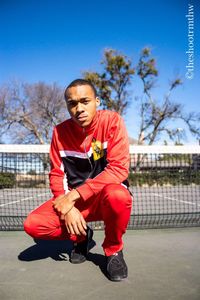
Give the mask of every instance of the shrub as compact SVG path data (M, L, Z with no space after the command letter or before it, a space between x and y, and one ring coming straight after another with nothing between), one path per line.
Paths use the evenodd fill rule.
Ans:
M10 188L14 187L14 186L16 182L15 174L7 172L5 173L0 173L0 189L6 188Z
M135 172L137 173L130 172L129 175L129 179L130 185L137 186L142 186L146 183L149 187L155 184L159 186L162 186L166 184L175 185L180 185L178 184L184 185L195 184L199 185L200 183L200 171L188 170L173 170L169 171L163 170L153 170L151 171L145 171L140 173Z

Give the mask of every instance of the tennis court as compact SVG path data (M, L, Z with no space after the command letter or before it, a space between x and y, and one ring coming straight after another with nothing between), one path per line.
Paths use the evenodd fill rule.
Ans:
M129 229L124 237L124 254L129 270L129 276L125 281L118 283L109 282L105 275L105 260L101 246L104 236L104 230L96 230L93 235L97 245L92 249L87 261L80 265L73 265L69 263L69 254L71 247L70 241L34 241L22 231L15 231L23 229L23 220L30 211L51 197L48 180L48 154L49 146L28 145L7 147L7 145L0 145L0 173L1 177L0 186L0 242L1 246L0 257L0 299L4 300L39 299L83 299L107 299L174 300L199 300L200 290L199 280L200 274L200 186L199 178L200 166L199 160L200 154L200 147L167 148L157 147L140 147L130 148L131 167L130 172L130 190L134 197L133 206L129 225ZM89 225L96 229L102 229L104 225L100 222L95 222Z
M200 226L200 146L130 146L130 152L131 168L130 187L134 200L129 225L129 229L142 228L152 228L175 227L196 226ZM48 180L49 164L48 151L49 153L49 145L0 145L0 173L2 182L0 192L0 229L5 230L19 230L23 229L23 220L30 211L51 197ZM97 229L102 229L104 225L100 222L96 222L90 225ZM8 188L3 180L7 180Z
M155 218L156 214L161 220L161 216L167 216L172 218L178 215L183 219L186 213L185 219L189 217L190 214L193 219L193 223L198 223L200 217L199 213L200 209L200 191L199 187L194 186L190 188L190 194L187 196L188 186L175 187L139 187L141 188L131 187L130 189L134 197L132 212L132 216L129 227L133 226L132 222L134 222L134 217L143 216L143 224L149 218ZM5 220L8 217L16 218L24 217L32 210L50 198L52 195L49 189L35 188L30 189L18 188L14 189L10 189L0 190L0 217ZM5 202L5 198L10 200Z
M68 256L70 246L68 241L41 241L41 243L36 243L27 235L23 232L3 231L0 232L0 243L1 247L0 256L0 299L3 300L41 299L46 300L56 299L61 300L82 300L89 299L98 300L102 299L119 300L123 299L132 300L199 300L200 290L199 278L200 278L200 227L192 228L182 228L147 230L128 230L124 238L125 245L124 250L124 254L129 270L129 276L125 281L117 283L109 281L105 275L105 260L101 246L104 236L103 231L95 231L94 238L96 242L96 246L92 248L87 261L79 265L73 265L69 263Z
M184 213L187 205L187 213L197 213L200 209L200 191L199 187L194 186L190 188L190 194L187 196L188 186L182 186L180 187L139 187L141 188L131 187L130 189L132 193L135 200L133 202L132 214L139 214L142 210L143 214L147 214L151 213L154 214L159 213L163 214L168 213ZM36 188L28 189L10 189L0 190L0 209L1 207L0 215L2 216L12 214L13 216L17 216L21 214L23 216L42 203L47 200L52 196L50 189L40 189ZM5 197L9 198L10 202L5 202Z

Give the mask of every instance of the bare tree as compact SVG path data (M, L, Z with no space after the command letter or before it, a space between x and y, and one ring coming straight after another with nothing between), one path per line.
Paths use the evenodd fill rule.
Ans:
M177 120L181 120L187 125L189 130L192 134L198 138L200 137L200 129L199 124L200 118L200 114L194 112L188 113L184 113L183 106L180 104L170 100L173 92L182 82L180 78L176 78L170 82L168 91L161 101L157 102L152 95L152 90L154 86L155 79L158 75L158 71L155 65L155 59L151 57L151 53L149 48L143 48L137 67L137 74L142 81L143 85L143 95L140 99L140 129L138 135L138 141L142 140L147 144L151 145L157 140L158 140L162 133L166 133L170 139L176 141L181 139L185 134L184 129L176 128L170 129L168 125L172 121Z
M138 135L137 139L139 144L144 143L151 145L152 144L161 137L161 134L166 133L168 137L176 142L186 135L185 134L184 130L180 131L179 128L170 129L169 124L171 124L173 120L181 120L187 125L189 130L195 137L200 138L200 127L199 129L200 114L195 112L187 113L184 112L182 105L171 100L173 91L182 83L180 78L176 78L170 82L167 94L161 99L159 101L152 96L152 91L154 87L155 81L158 76L158 71L156 67L156 61L152 56L149 48L144 48L141 53L137 64L134 68L132 65L132 61L116 50L110 49L105 50L104 54L104 58L102 62L103 68L103 72L90 72L88 71L83 73L84 77L92 82L96 87L99 95L103 102L102 107L116 111L122 115L125 114L127 108L135 98L139 104L140 123ZM128 88L134 76L138 75L142 82L143 86L142 97L134 96L131 98Z
M105 108L116 111L121 115L125 114L128 107L133 100L137 98L139 104L140 122L138 137L138 143L144 142L151 145L160 138L163 133L167 134L169 138L175 141L180 140L185 134L184 130L180 131L179 128L170 129L173 120L181 120L187 125L190 132L200 140L200 130L199 126L200 114L195 112L185 113L181 104L171 100L173 91L182 83L179 77L170 82L169 88L167 93L163 98L158 100L154 98L152 92L156 78L158 77L158 71L156 67L156 61L152 56L149 48L143 48L137 64L134 68L132 62L128 57L120 53L116 50L110 49L105 50L102 64L103 68L103 72L84 72L83 76L94 84L102 101L102 108ZM16 83L8 84L0 87L0 137L3 143L3 137L7 136L11 138L13 142L26 143L37 143L42 144L49 143L51 139L52 131L53 126L62 121L68 117L62 89L55 84L50 85L40 82L35 84L21 83L23 84ZM141 79L143 86L142 97L136 97L130 95L129 87L135 75Z
M48 85L42 82L33 84L12 82L12 83L0 87L0 131L1 137L10 137L14 143L24 143L45 144L50 142L53 128L55 125L67 118L67 111L62 89L55 84L51 85Z

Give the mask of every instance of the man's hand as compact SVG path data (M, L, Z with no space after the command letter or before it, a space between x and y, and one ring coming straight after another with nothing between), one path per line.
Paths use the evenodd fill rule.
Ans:
M86 222L83 217L79 210L75 207L74 207L64 216L62 216L62 220L64 217L66 227L69 234L84 235L86 235L86 231L87 227Z
M69 194L63 195L61 195L57 197L53 202L52 200L54 208L58 211L56 212L60 213L62 215L66 215L73 207L76 201L80 199L80 194L75 190L73 190L68 193Z

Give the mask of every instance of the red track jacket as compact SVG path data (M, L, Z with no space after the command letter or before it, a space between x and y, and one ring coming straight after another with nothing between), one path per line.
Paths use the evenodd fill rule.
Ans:
M55 197L62 194L66 194L71 188L76 188L83 200L87 200L91 197L100 193L104 186L111 183L122 183L128 186L127 180L129 167L129 145L127 132L122 118L115 112L104 110L99 110L96 114L91 124L87 127L83 128L78 125L71 119L65 121L56 126L54 130L50 150L51 165L50 178L50 187Z

